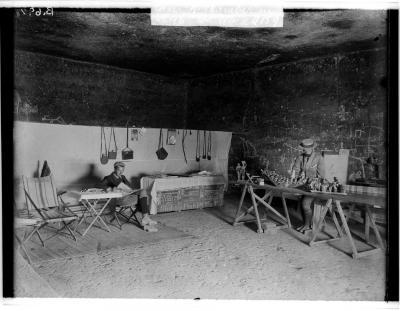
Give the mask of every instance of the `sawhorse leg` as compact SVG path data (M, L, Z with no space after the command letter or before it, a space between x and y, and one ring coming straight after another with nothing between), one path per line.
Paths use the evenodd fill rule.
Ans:
M281 197L284 209L285 214L287 221L289 229L290 228L292 227L287 206L286 201L284 194L283 192L281 195ZM272 200L271 200L267 203L270 205Z
M238 222L241 217L240 216L241 209L243 204L244 200L248 187L247 183L243 188L239 204L236 214L235 219L233 225L235 226Z
M332 203L332 199L329 199L323 206L319 205L318 208L322 209L318 218L319 218L316 223L316 227L313 228L312 238L311 239L309 243L310 246L328 242L328 241L332 241L340 239L343 237L343 233L340 226L336 216L333 210ZM335 227L337 231L337 236L332 236L329 234L325 232L325 234L329 235L329 238L327 239L316 241L318 234L320 234L322 230L322 226L325 220L325 218L328 212L330 212L329 213L333 219ZM316 209L318 205L314 205L314 214Z
M371 211L370 208L371 207L366 206L366 210L368 217L369 215L370 222L375 234L379 245L382 250L384 250L385 247L380 235L379 231L377 227Z
M263 233L264 231L261 225L261 223L258 211L258 207L255 199L255 195L253 189L250 184L249 191L250 189L250 192L251 198L254 210L256 215L257 227L257 233Z
M335 204L338 211L340 217L342 221L343 226L350 244L352 249L353 259L358 258L358 252L354 241L347 223L347 221L343 211L341 205L339 201L335 201Z
M369 242L370 232L370 218L366 211L365 210L364 221L365 238L366 242Z
M265 207L267 211L270 211L278 217L280 222L282 225L277 227L277 229L289 228L290 219L286 218L277 211L269 204L262 198L253 193L253 195L254 199L258 201L258 203L260 203Z
M375 246L368 243L367 244L373 247L373 249L367 250L362 252L358 251L355 245L355 243L343 212L341 205L339 201L335 201L337 209L343 223L344 228L352 249L352 257L355 259L361 258L373 253L375 253L381 250L383 251L384 249L384 245L379 232L377 228L371 212L368 206L366 206L366 212L369 218L375 234L377 238L379 245L380 248L375 247Z
M238 208L236 212L235 220L234 221L232 225L234 226L248 222L255 222L259 221L257 220L258 218L260 221L265 219L261 219L258 213L259 212L257 208L259 204L252 204L247 210L242 212L243 203L247 192L251 195L250 186L250 184L245 184L242 192ZM246 216L250 214L256 218L244 221L240 221ZM263 196L266 200L269 196L271 201L273 197L270 197L271 193L272 192L268 192Z

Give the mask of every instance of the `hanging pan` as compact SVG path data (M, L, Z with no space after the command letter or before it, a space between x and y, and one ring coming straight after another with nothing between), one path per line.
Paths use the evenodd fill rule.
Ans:
M122 160L130 160L134 158L134 154L133 150L129 148L128 144L129 140L128 138L129 132L128 124L127 122L126 135L126 149L125 147L122 151Z
M159 139L158 148L156 152L157 157L159 160L163 160L167 158L168 154L168 153L163 146L163 132L161 127L160 132Z
M108 163L107 149L106 142L105 132L104 127L101 127L101 142L100 159L100 163L104 165ZM104 151L103 148L103 140L104 142Z
M109 144L108 151L108 159L113 159L113 160L117 158L117 147L115 135L115 131L114 128L111 128ZM113 137L114 143L114 150L110 150L111 145L111 141Z

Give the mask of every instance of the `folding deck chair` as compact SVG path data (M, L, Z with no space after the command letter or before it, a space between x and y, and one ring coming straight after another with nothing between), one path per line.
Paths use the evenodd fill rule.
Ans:
M69 235L76 241L76 237L70 227L71 223L78 219L78 216L71 211L68 206L61 203L60 201L60 197L63 193L57 194L56 188L51 174L50 176L35 178L30 178L22 176L23 187L26 201L26 215L21 214L19 218L32 219L36 220L28 225L34 228L33 229L28 236L24 238L21 242L22 245L31 239L31 238L35 233L41 242L42 246L45 247L44 241L40 233L40 231L46 227L56 229L56 233L55 236L66 229ZM51 226L53 224L58 224L60 228L55 228Z
M15 217L14 218L14 229L27 228L25 227L37 225L37 223L41 220L33 218L29 219L23 218L17 216ZM33 263L26 248L25 247L24 243L22 241L14 231L14 237L17 243L13 245L18 249L16 250L21 249L27 260L29 264Z

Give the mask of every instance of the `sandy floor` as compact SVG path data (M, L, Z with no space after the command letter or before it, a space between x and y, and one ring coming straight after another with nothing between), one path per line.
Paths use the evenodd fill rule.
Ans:
M283 229L274 234L258 234L245 226L234 227L208 210L195 210L178 213L159 214L155 218L160 222L195 236L193 239L167 240L139 247L135 246L121 250L113 250L85 256L54 261L38 265L33 268L45 284L49 285L60 297L115 297L138 298L175 298L270 299L367 300L384 300L385 258L382 252L356 261L329 245L320 245L312 248L301 242L294 236ZM35 278L19 276L16 281L18 296L47 296L37 290L38 282ZM32 273L25 268L19 274ZM32 279L35 283L28 289ZM20 261L16 267L24 265Z

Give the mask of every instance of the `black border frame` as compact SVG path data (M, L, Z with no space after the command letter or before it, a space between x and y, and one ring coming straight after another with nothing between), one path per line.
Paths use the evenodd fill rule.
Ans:
M13 139L13 94L14 84L14 9L8 9L0 8L1 76L1 136L2 184L2 242L3 248L2 252L3 274L3 297L9 298L14 297L14 233L13 218L14 192L13 173L14 162L13 157L14 148ZM398 10L388 10L388 88L387 109L388 113L387 124L387 139L388 187L387 206L392 208L387 208L387 238L386 277L386 301L399 301L399 189L399 142L398 138L399 130L398 123L399 119L398 66ZM111 12L116 11L125 11L145 13L150 13L150 9L81 9L81 11L102 12L106 10ZM68 11L76 11L76 9L62 9Z
M385 301L399 301L399 205L399 128L398 124L399 120L399 101L398 84L399 80L398 47L398 20L399 10L388 10L388 49L387 56L388 88L387 86L388 94L387 109L388 113L387 122L387 156L388 182L387 205L387 235L386 239L387 243L386 272L386 290Z

